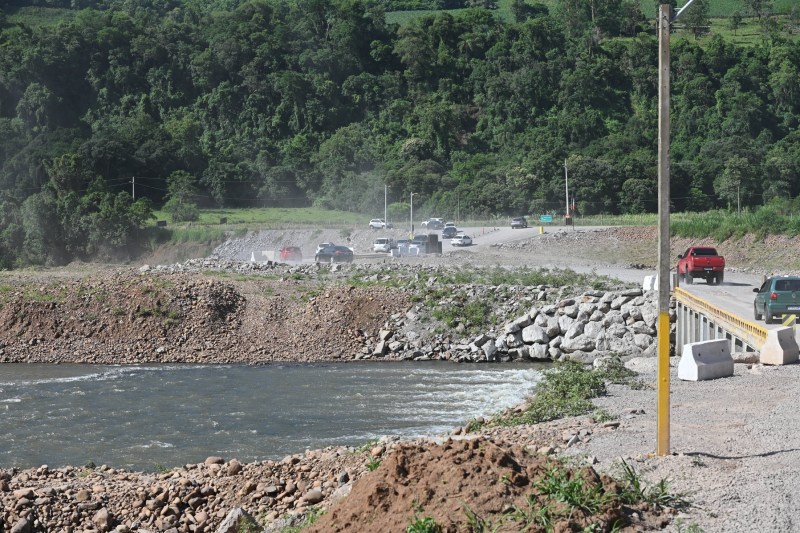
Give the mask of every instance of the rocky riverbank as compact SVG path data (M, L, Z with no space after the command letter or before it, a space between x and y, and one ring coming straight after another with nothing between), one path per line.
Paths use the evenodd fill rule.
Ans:
M607 289L592 288L600 282L590 277L555 273L552 279L567 277L575 284L565 286L554 283L522 284L513 281L532 275L526 270L498 271L422 265L287 265L271 263L236 262L205 259L168 266L116 271L75 279L21 281L5 285L0 297L0 362L141 364L175 362L260 364L279 361L416 360L432 359L465 362L572 359L588 362L605 353L650 354L655 334L654 296L610 280L601 280Z
M333 447L288 456L281 460L243 464L232 458L210 457L203 462L156 473L131 472L104 466L67 467L0 470L0 530L9 533L51 532L66 533L98 531L187 532L201 533L218 531L231 510L242 509L273 532L300 521L312 509L327 509L350 494L356 482L359 490L374 497L349 499L342 512L364 519L379 508L387 486L408 487L429 486L427 501L414 502L401 498L388 500L381 514L395 522L382 529L401 532L422 506L441 523L449 519L467 525L468 513L453 512L449 518L437 504L437 491L459 501L469 498L468 507L480 516L497 518L511 505L521 505L535 480L560 463L554 458L569 447L618 430L619 423L600 422L584 417L531 426L486 429L467 438L464 428L455 428L452 435L411 441L385 439L360 448ZM667 511L646 506L625 511L625 522L637 529L657 529L670 519ZM512 482L507 491L497 480L505 473ZM422 463L435 460L439 466L422 467ZM589 467L585 474L597 479L597 474ZM446 466L459 463L464 472ZM384 462L390 467L370 472ZM623 510L617 508L608 516L615 517ZM514 464L529 465L520 471ZM406 490L406 497L413 497L413 491ZM487 497L474 498L479 492Z

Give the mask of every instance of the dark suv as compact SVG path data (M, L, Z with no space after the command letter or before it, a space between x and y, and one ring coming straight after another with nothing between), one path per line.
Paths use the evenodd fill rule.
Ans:
M528 226L527 221L525 217L516 217L512 219L511 224L511 228L514 229L518 229L527 228Z
M332 246L324 247L315 254L315 262L328 262L333 263L348 262L352 262L354 257L353 251L346 246L334 245Z
M446 226L442 231L442 238L445 239L451 239L457 235L458 231L456 227L452 226Z

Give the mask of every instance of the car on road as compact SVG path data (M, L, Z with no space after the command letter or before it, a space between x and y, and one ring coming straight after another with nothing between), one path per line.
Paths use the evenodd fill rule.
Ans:
M373 252L382 252L386 253L390 252L392 248L396 248L396 244L392 238L385 237L381 237L374 240L373 245Z
M288 262L302 262L302 252L300 248L296 246L283 246L279 252L279 257L281 261Z
M338 263L347 262L352 262L354 258L353 250L345 246L337 245L333 245L324 248L318 251L315 256L315 262L319 263L322 262Z
M457 228L453 225L454 226L446 226L442 231L442 238L445 239L451 239L456 236L458 232Z
M372 229L390 229L393 227L391 223L388 223L382 219L371 219L368 226Z
M677 273L687 285L692 284L695 278L704 278L709 285L721 284L724 280L725 259L717 253L716 248L701 246L694 246L689 248L682 254L678 255L679 260L676 267Z
M516 217L512 219L511 224L511 228L514 229L520 229L527 228L528 226L527 219L524 217Z
M463 234L459 234L451 240L451 246L470 246L473 242L471 237L467 235Z
M766 279L760 287L752 289L756 294L754 301L754 316L757 321L763 317L766 324L772 323L775 317L792 314L800 315L800 277L794 276L774 276Z
M422 228L429 230L438 230L444 228L445 224L445 219L441 218L431 218L426 221L422 222Z

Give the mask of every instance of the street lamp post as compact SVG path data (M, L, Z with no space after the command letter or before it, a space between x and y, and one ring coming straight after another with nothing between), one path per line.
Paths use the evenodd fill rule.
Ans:
M388 226L387 209L387 201L388 189L388 185L385 184L384 189L385 194L384 195L384 224Z
M412 240L413 238L414 233L413 212L413 198L416 193L411 192L410 195L410 217L411 235Z

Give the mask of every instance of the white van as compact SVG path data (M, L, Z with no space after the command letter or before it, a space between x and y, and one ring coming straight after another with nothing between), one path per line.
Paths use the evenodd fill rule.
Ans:
M374 240L373 247L373 251L376 252L389 253L392 247L393 241L391 238L387 238L378 238Z

